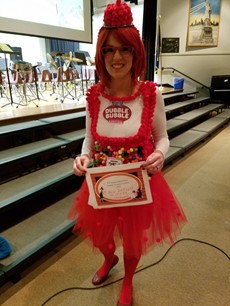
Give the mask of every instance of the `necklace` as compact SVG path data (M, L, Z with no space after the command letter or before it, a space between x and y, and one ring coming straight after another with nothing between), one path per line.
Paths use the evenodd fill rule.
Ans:
M125 102L121 101L111 101L113 106L117 106L115 107L121 106L119 107L123 106L123 103Z

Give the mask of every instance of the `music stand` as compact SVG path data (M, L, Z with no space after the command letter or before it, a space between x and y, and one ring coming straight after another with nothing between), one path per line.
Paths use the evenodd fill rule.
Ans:
M7 61L6 54L17 54L17 52L16 52L7 44L0 43L0 53L4 53L6 69L7 77L8 82L9 86L10 99L11 103L6 104L2 106L2 107L6 106L10 104L13 106L14 102L13 100L11 86L10 82L9 71ZM15 104L17 104L16 102Z
M37 69L38 65L36 65L32 66L32 67L34 74L34 80L36 92L36 96L38 100L40 100L37 81L38 80ZM38 106L37 104L36 106ZM45 102L45 99L44 100Z
M86 66L87 64L86 58L86 54L84 52L78 51L79 52L74 52L76 58L78 58L82 60L82 62L79 62L78 65L80 65L81 72L81 76L82 90L83 96L84 94L84 85L83 70L83 66ZM87 79L86 81L86 90L87 88Z
M39 93L38 85L37 80L38 82L37 67L39 65L36 65L32 66L32 68L31 72L32 78L34 82L35 88L35 92L32 87L31 85L29 88L29 89L32 94L35 98L31 99L28 101L26 102L33 102L36 107L40 107L33 101L39 100L39 101L41 100L46 101L48 100L42 99L40 98ZM44 96L40 93L40 94L42 97ZM19 106L18 104L17 108Z
M58 58L58 64L60 69L61 79L61 88L62 92L61 97L61 102L64 102L64 91L63 74L63 56L65 53L66 52L58 51L52 51L51 53L51 57L52 56L56 58ZM56 99L58 99L57 97Z

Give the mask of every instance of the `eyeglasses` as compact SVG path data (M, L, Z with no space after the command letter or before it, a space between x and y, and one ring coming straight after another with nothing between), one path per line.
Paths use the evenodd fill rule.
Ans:
M130 56L133 52L134 51L133 47L129 46L114 47L110 46L104 46L106 47L102 47L101 51L102 55L106 56L110 56L113 57L118 50L120 54L122 56Z

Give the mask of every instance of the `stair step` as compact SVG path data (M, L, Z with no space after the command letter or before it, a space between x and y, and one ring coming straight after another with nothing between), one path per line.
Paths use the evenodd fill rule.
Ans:
M53 165L43 168L42 169L23 176L0 185L0 192L1 196L0 201L0 213L6 210L9 210L11 205L15 207L15 204L28 197L65 179L73 175L73 159L72 158L56 163Z
M199 104L208 103L210 99L209 97L198 97L200 98L196 98L190 99L186 101L178 102L170 104L165 106L165 109L166 115L169 115L175 112L182 111L186 112L187 108L189 110L191 110L191 107L195 107L201 105Z
M81 111L83 112L78 112L57 116L53 116L41 119L34 120L16 123L12 124L2 125L0 128L0 135L17 133L20 131L30 130L34 130L40 128L44 128L44 127L54 123L59 123L71 120L73 120L81 118L85 118L86 111Z
M189 150L191 148L203 140L208 136L208 133L201 131L191 130L189 130L185 132L178 136L177 136L170 141L170 145L171 147L175 147L183 149L185 151Z
M45 139L27 144L0 151L0 165L5 165L11 163L15 163L24 159L29 158L36 156L45 152L52 151L62 147L64 147L68 144L73 141L76 141L83 140L85 136L85 129L81 129L70 133L69 135L72 135L72 137L68 137L68 133L61 135L59 135L56 137Z
M214 111L219 112L224 108L224 104L218 104L212 103L205 106L193 110L178 116L174 117L174 119L178 119L182 120L189 121L195 120L199 118L209 114Z
M208 133L209 135L211 134L218 129L227 123L230 120L227 118L222 118L215 116L203 122L202 123L197 125L190 130L199 131L200 131Z
M197 94L199 92L196 90L188 91L182 90L184 91L166 94L163 95L164 100L165 104L166 105L171 104L176 102L181 101L181 98L188 97L190 96L191 97Z
M19 276L20 272L33 262L38 259L52 249L59 243L65 240L71 235L74 222L67 220L67 215L77 193L73 193L63 199L37 213L17 224L2 232L1 235L8 240L12 248L12 252L10 256L0 260L0 285L12 280L15 276Z
M64 122L71 120L74 120L80 118L85 118L86 114L85 110L80 112L77 112L63 115L55 116L48 117L40 119L38 120L40 121L47 124L50 124Z
M168 165L169 164L173 162L171 161L173 161L180 156L182 156L184 152L184 149L179 147L174 147L170 146L168 151L165 157L164 166Z

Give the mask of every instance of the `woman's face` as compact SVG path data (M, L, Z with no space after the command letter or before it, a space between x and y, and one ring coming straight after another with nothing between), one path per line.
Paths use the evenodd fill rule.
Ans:
M102 52L104 56L105 66L107 70L107 71L111 77L111 80L116 79L122 79L127 78L125 77L131 78L131 71L133 59L133 48L130 46L124 45L122 44L118 41L111 35L108 39L104 48L102 48Z

